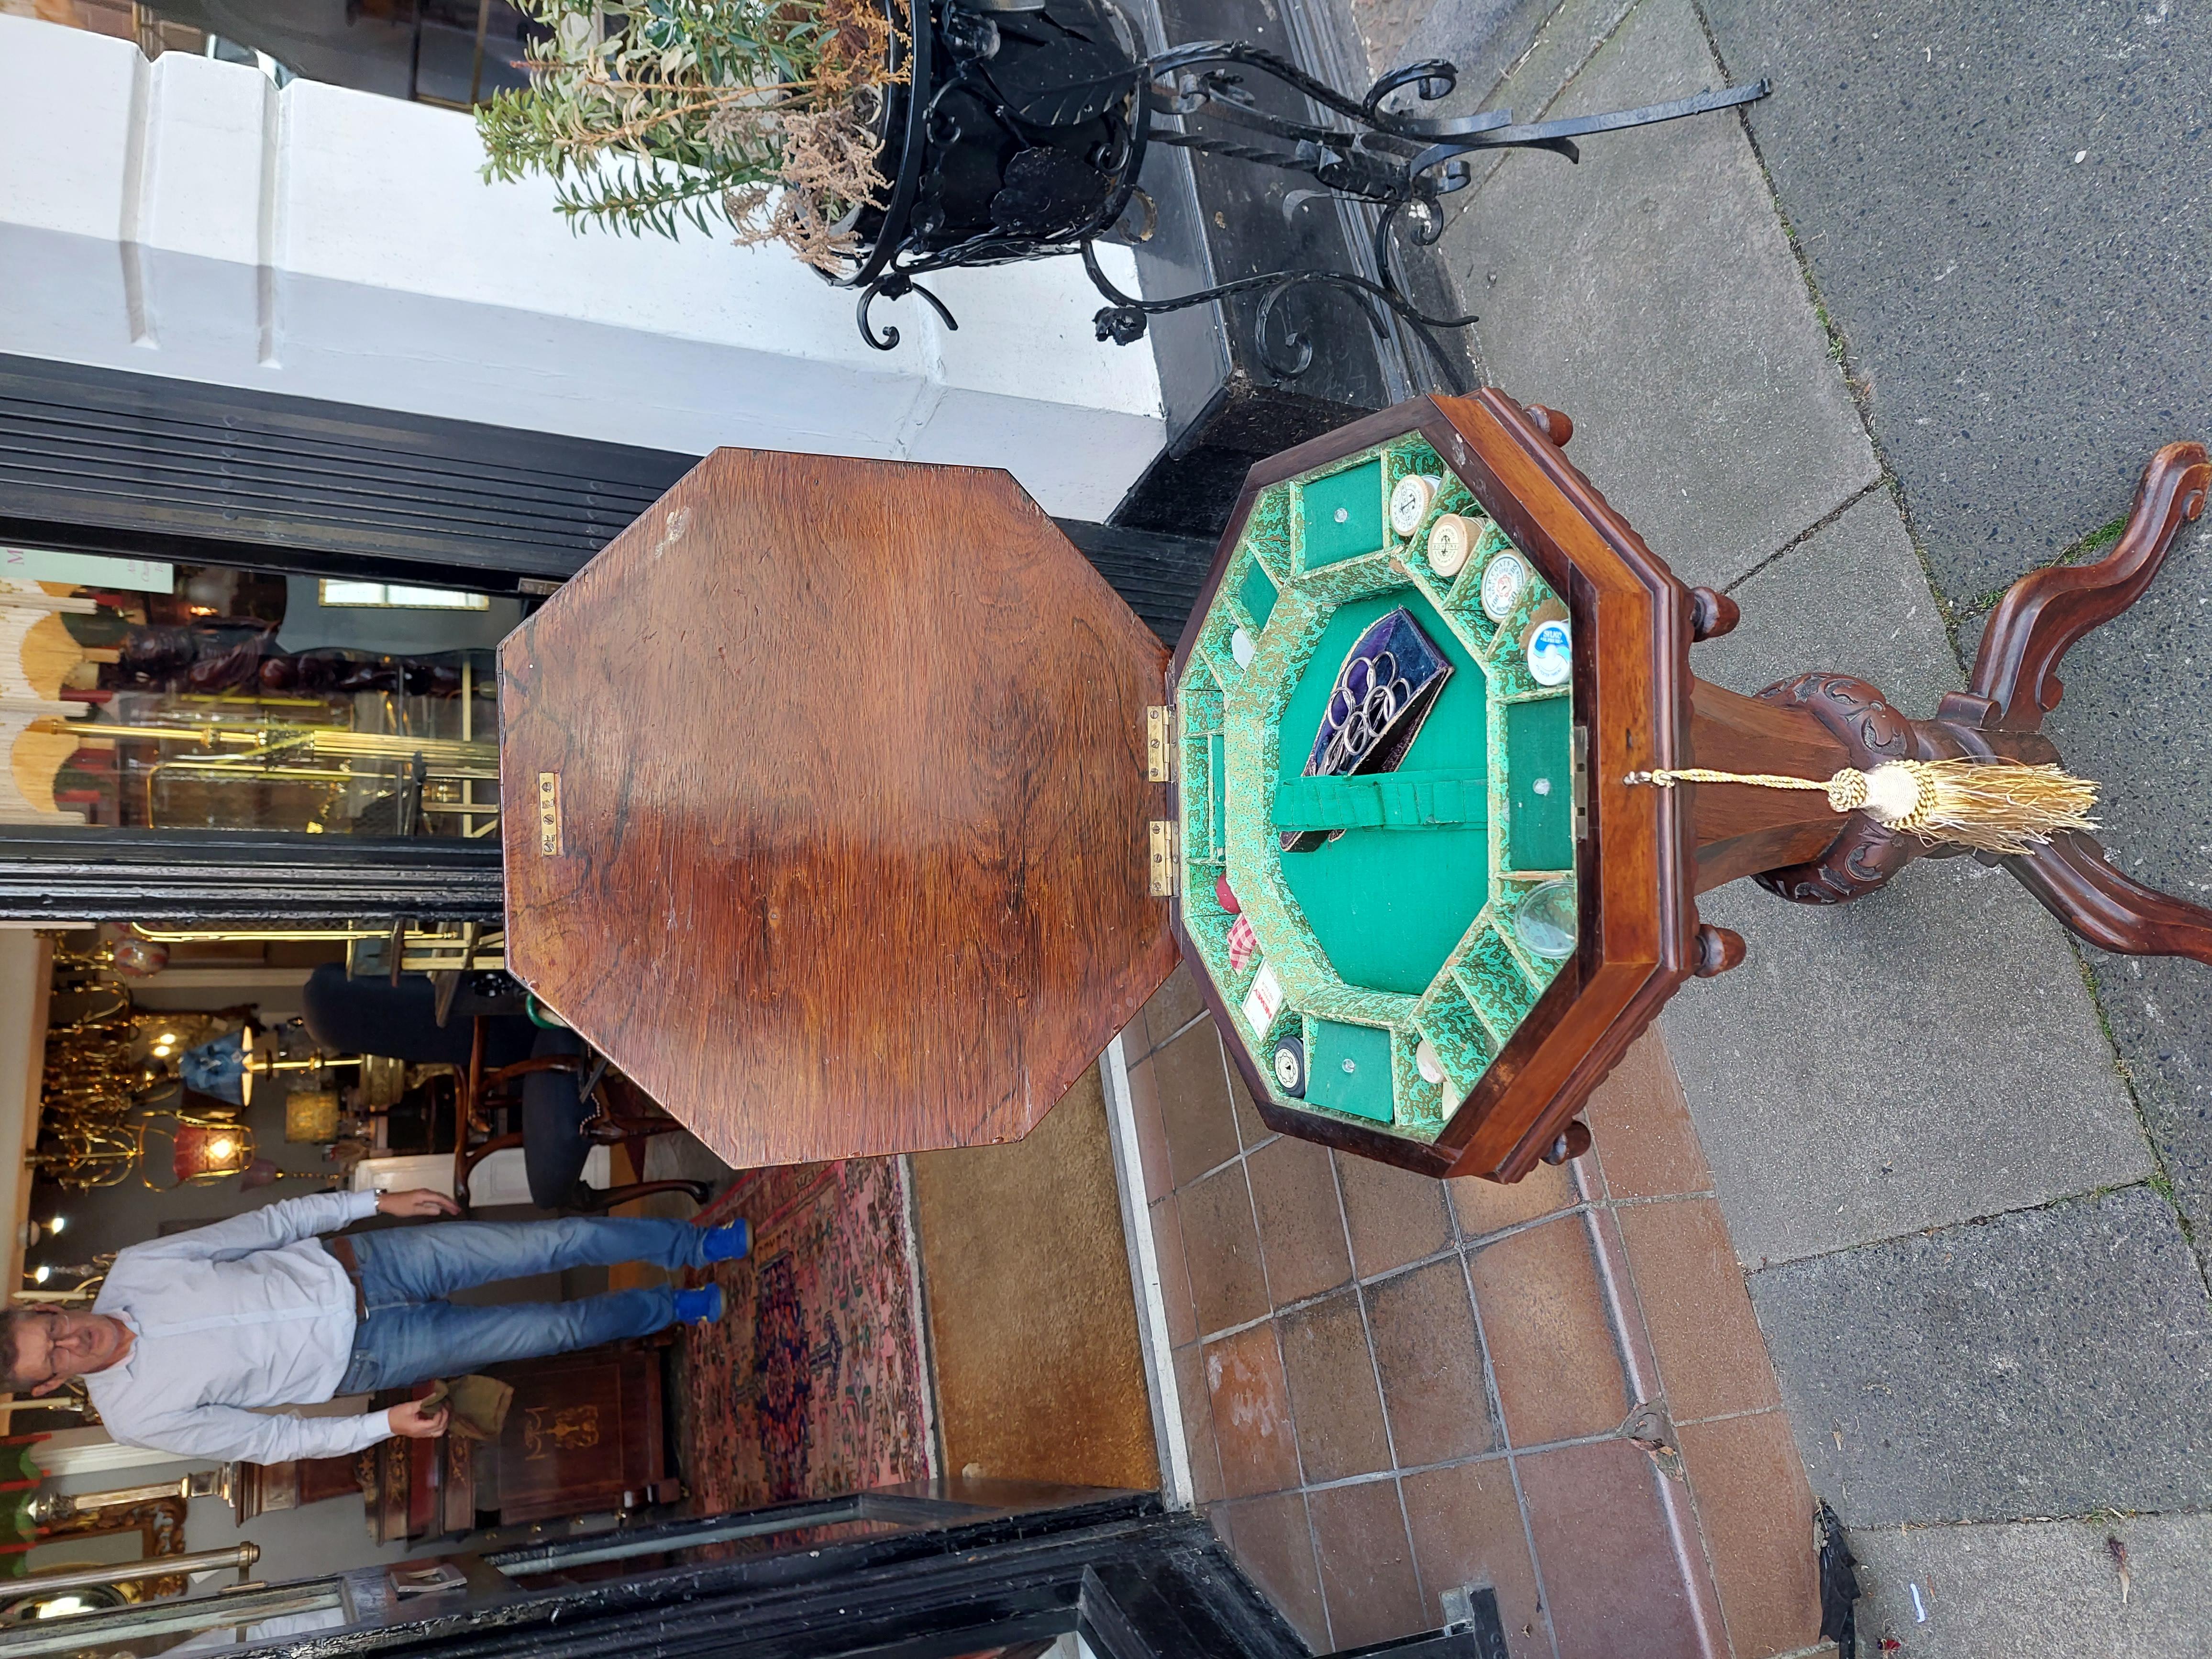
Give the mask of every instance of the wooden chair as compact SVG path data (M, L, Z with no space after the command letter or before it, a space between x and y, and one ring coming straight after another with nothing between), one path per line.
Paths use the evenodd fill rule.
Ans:
M490 1018L475 1019L469 1066L459 1082L453 1195L465 1211L470 1206L470 1174L485 1158L502 1150L519 1147L524 1154L532 1201L542 1209L598 1211L660 1192L684 1192L702 1205L710 1194L708 1184L693 1179L642 1181L602 1189L588 1187L583 1178L586 1161L594 1146L628 1146L641 1169L646 1145L654 1135L683 1129L683 1125L663 1114L618 1109L609 1098L614 1089L627 1085L572 1031L548 1029L538 1033L528 1058L493 1068L484 1064Z

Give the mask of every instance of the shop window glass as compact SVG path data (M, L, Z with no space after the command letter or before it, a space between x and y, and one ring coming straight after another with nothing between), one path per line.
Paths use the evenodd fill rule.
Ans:
M231 568L0 549L0 730L9 763L0 773L0 822L159 829L277 830L319 834L483 838L498 823L496 675L492 647L520 618L517 601L446 590L333 581Z
M323 606L443 610L488 610L489 596L457 591L374 582L325 580L319 584L319 602Z
M298 77L455 109L468 109L497 92L527 83L523 61L550 31L507 0L349 0L345 5L307 6L295 0L159 0L159 3L133 3L133 0L34 0L36 15L43 20L133 40L149 59L167 52L182 52L259 69L280 87ZM0 10L31 11L21 0Z

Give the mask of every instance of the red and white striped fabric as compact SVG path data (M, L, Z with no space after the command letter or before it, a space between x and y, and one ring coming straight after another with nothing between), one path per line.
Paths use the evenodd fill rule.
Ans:
M1227 936L1230 965L1232 972L1241 974L1258 953L1258 944L1248 916L1240 914L1231 927Z

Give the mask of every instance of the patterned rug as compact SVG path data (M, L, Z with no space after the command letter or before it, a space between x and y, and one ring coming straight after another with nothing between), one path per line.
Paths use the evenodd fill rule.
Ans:
M747 1171L696 1220L707 1226L744 1217L753 1235L750 1256L710 1270L725 1291L726 1314L719 1325L687 1331L678 1359L678 1431L684 1474L698 1514L923 1479L931 1474L932 1437L915 1293L915 1261L902 1161L883 1158Z

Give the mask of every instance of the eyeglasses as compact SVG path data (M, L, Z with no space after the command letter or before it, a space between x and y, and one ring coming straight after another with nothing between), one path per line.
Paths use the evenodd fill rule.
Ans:
M54 1365L55 1355L65 1348L75 1346L73 1336L60 1333L60 1327L64 1316L56 1309L35 1309L26 1310L34 1325L18 1328L40 1328L46 1332L47 1346L46 1375L39 1377L19 1376L18 1380L29 1388L59 1379L62 1374Z

